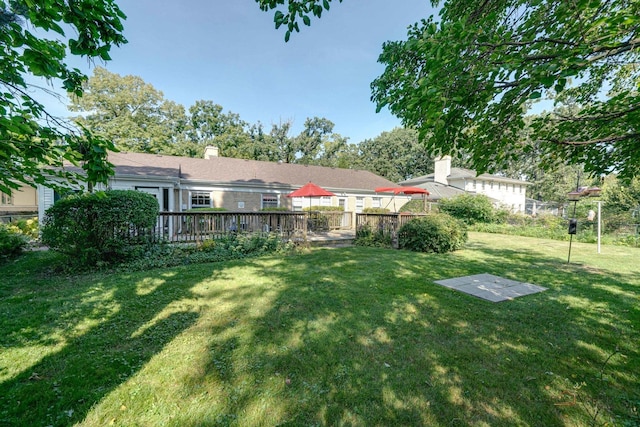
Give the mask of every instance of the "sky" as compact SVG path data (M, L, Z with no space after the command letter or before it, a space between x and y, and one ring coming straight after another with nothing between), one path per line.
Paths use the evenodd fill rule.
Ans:
M321 19L313 19L310 28L301 24L301 32L292 34L290 42L284 43L284 29L275 30L272 11L263 13L254 0L118 0L117 4L127 16L124 34L130 43L111 50L112 61L94 63L118 74L138 76L162 92L167 100L178 102L187 108L199 100L210 100L224 108L224 112L233 112L249 123L261 122L269 130L273 123L293 121L292 136L300 132L307 117L325 117L335 124L334 131L356 143L402 125L386 109L376 114L369 84L385 70L377 61L384 41L405 40L408 26L434 13L429 0L353 0L333 1L329 12L324 12ZM68 62L91 76L93 66L83 59L73 58ZM51 107L55 114L67 116L78 113L67 113L64 102L57 102Z

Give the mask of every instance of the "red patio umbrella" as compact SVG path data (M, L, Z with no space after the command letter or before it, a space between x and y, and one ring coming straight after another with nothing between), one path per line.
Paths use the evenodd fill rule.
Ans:
M430 193L425 189L417 187L412 187L407 186L403 187L379 187L375 189L375 192L392 192L395 194L400 194L400 193L408 195L417 194L422 194L429 195Z
M424 196L428 196L430 193L425 189L417 187L400 186L398 187L379 187L375 189L375 192L381 193L382 192L393 193L394 195L392 199L394 202L394 211L395 209L395 195L399 194L411 195L416 194L422 194L424 201Z
M309 182L302 187L298 189L287 195L287 197L307 197L311 199L313 197L327 197L336 196L336 194L326 190L319 186L311 182ZM311 200L310 205L311 207Z
M336 196L334 193L330 192L311 182L309 182L302 187L298 189L287 195L287 197L313 197L332 196Z

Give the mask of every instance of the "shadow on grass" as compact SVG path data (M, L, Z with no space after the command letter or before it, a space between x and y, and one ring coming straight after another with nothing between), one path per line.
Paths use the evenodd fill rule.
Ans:
M171 340L196 322L199 314L186 308L169 308L172 302L191 297L192 282L167 274L163 278L157 271L149 274L120 275L117 281L106 276L49 277L52 286L47 286L47 273L42 271L42 283L18 283L2 288L3 305L8 315L10 309L9 298L30 298L32 313L12 313L13 318L3 320L4 330L0 342L4 351L17 353L35 361L28 369L13 375L1 372L5 378L0 384L0 425L69 425L82 420L91 408L105 396L136 373ZM56 346L54 351L44 346ZM43 357L39 352L47 352Z
M320 249L303 256L246 260L238 262L90 279L76 278L73 284L56 281L42 298L36 297L37 287L29 284L23 294L0 289L2 298L30 298L54 313L69 313L69 319L86 319L85 329L59 319L31 319L19 313L1 344L8 349L51 344L59 328L67 332L58 352L37 360L30 368L0 383L0 423L31 425L66 425L82 420L109 420L117 405L97 414L89 409L134 375L180 333L195 324L188 339L195 340L193 358L166 359L170 363L194 365L175 376L177 391L168 404L182 409L168 412L167 425L432 425L542 425L547 426L584 425L605 419L590 412L601 407L621 421L634 420L633 401L640 401L638 393L640 308L637 302L638 277L594 270L545 256L543 250L523 252L476 244L469 250L443 256L365 248ZM485 272L549 287L546 292L495 304L433 284L434 280ZM154 383L144 390L157 391L158 378L140 376L140 382ZM610 359L603 375L601 367L617 347L620 353ZM132 413L131 424L145 424ZM188 300L198 299L197 309L191 309ZM573 385L587 383L576 391Z
M252 337L241 345L232 338L220 340L209 348L213 358L201 380L214 376L237 393L216 419L199 425L253 425L277 423L281 425L529 425L564 426L568 421L586 425L610 415L626 421L636 416L627 404L639 399L637 387L640 358L637 347L640 312L630 284L621 277L593 273L579 266L565 266L555 258L476 246L481 256L462 258L456 254L438 256L358 248L320 251L266 268L259 260L248 263L276 283L284 283L270 309L251 323ZM546 292L498 304L488 302L433 284L434 280L486 272L550 287ZM276 400L284 417L249 421L242 415L266 397L259 385L275 381L283 383ZM617 349L624 356L611 358L603 374L604 360ZM572 385L585 382L579 391Z

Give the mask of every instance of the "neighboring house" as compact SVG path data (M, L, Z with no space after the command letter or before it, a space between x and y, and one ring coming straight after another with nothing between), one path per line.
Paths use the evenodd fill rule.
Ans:
M390 181L367 171L219 157L217 147L207 147L204 159L150 154L121 152L109 154L109 161L115 165L115 175L110 179L108 189L133 189L146 192L155 196L159 203L161 211L178 212L196 208L223 208L229 211L249 212L274 207L282 207L292 210L300 210L309 206L341 206L345 211L357 213L368 207L384 207L391 199L391 195L376 194L374 188L396 185ZM335 197L309 198L290 198L286 195L310 181L337 195ZM41 219L46 209L54 203L59 196L54 190L40 185L38 189L39 214Z
M524 181L488 174L477 175L475 171L462 168L451 168L451 156L445 156L435 160L434 173L401 182L400 185L409 186L414 186L426 189L430 192L429 200L434 201L466 193L471 194L483 194L492 199L497 207L503 207L509 209L513 212L525 212L526 200L526 187L531 184Z
M0 191L0 217L4 217L2 219L10 220L12 217L20 215L36 215L38 211L37 200L37 192L35 187L34 187L25 184L20 186L20 188L13 190L9 195Z

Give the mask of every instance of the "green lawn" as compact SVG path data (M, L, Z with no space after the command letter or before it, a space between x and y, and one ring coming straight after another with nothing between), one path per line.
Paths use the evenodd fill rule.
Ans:
M143 272L62 276L51 272L57 255L45 252L32 253L0 268L0 426L96 425L139 426L217 426L322 425L535 426L640 425L640 249L604 246L599 256L594 245L574 244L571 265L566 264L568 243L511 236L471 233L467 248L452 254L434 255L361 247L315 250L304 254L195 265ZM434 280L485 272L549 287L548 291L496 305L437 285Z

